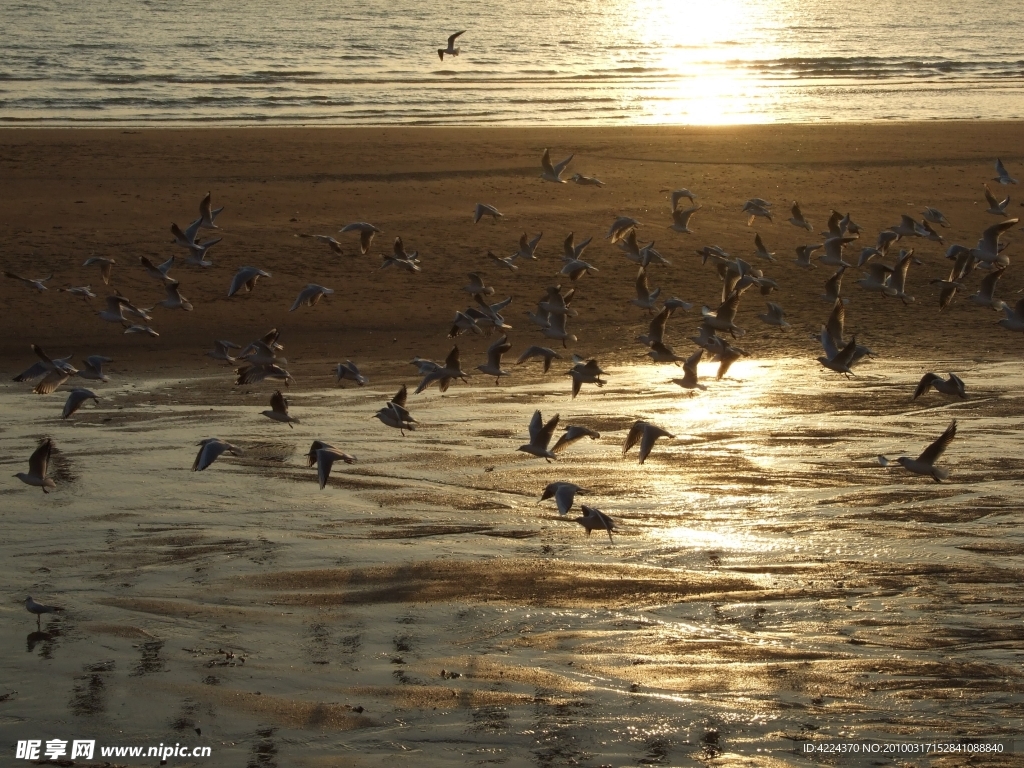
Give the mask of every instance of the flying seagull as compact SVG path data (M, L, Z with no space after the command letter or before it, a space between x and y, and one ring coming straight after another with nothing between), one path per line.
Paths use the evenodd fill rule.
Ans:
M936 483L948 479L950 473L946 469L935 466L935 462L940 458L957 433L957 423L954 419L940 437L928 446L916 460L909 457L899 457L895 461L908 471L917 474L930 476ZM888 467L892 462L884 456L879 455L878 460L882 467Z
M199 443L200 449L197 454L192 467L192 471L202 471L209 467L219 456L226 452L236 456L243 454L238 448L231 444L218 438L206 438Z
M447 48L441 48L437 49L440 61L443 61L445 54L452 56L458 56L461 50L459 47L455 47L456 40L468 30L463 30L453 34L448 37Z
M20 472L13 475L23 482L32 486L40 487L44 493L48 493L50 489L56 489L55 482L47 475L53 444L51 439L47 438L41 442L29 459L29 472L25 473Z

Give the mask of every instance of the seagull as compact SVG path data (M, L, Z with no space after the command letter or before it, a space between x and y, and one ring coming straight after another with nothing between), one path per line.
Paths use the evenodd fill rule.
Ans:
M595 177L586 176L578 173L574 173L570 180L579 185L586 186L593 186L602 187L606 184Z
M570 341L576 343L577 337L573 334L568 332L566 328L567 318L567 314L559 314L553 313L549 315L549 324L541 330L543 335L551 339L561 340L563 344L563 348L567 348L567 343Z
M556 458L554 451L549 450L548 446L559 421L558 413L545 423L539 410L535 410L529 426L529 442L521 446L516 450L528 453L539 458L544 458L549 462Z
M939 244L944 244L944 240L940 233L933 228L926 218L921 223L920 227L923 237L931 241L941 243Z
M487 351L487 362L476 367L484 374L495 377L495 384L498 385L501 377L510 375L509 371L505 370L501 368L501 357L510 350L512 345L508 342L507 335L503 335L492 344L491 344Z
M576 310L568 307L575 293L575 289L569 290L565 295L561 294L560 286L555 286L549 286L546 297L538 304L539 309L550 314L574 317L578 314Z
M766 218L773 224L773 219L770 210L749 199L744 205L741 212L748 213L747 226L752 226L756 217Z
M694 304L675 297L667 299L664 303L664 308L668 309L671 315L675 310L679 310L686 312L693 308Z
M571 261L580 259L583 252L592 241L592 237L588 237L585 241L577 245L574 240L574 233L570 232L563 242L563 261Z
M461 370L459 349L456 344L449 353L443 366L427 373L415 391L416 395L421 393L436 381L441 392L446 392L451 383L455 379L466 381L467 374Z
M185 311L193 311L193 306L179 291L179 282L173 280L165 284L166 297L159 305L170 309L179 308Z
M684 376L681 378L672 378L672 382L686 389L695 390L693 389L707 390L706 386L698 382L698 365L702 358L704 351L703 347L691 355L683 364Z
M307 284L298 295L288 311L294 311L303 305L311 307L315 306L323 296L333 294L334 290L315 284Z
M675 436L661 428L642 420L638 420L633 424L626 438L623 449L623 457L635 445L639 442L639 464L644 464L658 438L663 437L674 438Z
M948 470L933 465L942 455L957 433L957 421L954 419L940 437L928 446L916 460L909 457L900 457L896 460L903 468L912 473L930 476L936 482L940 482L949 478ZM891 462L884 456L879 455L878 460L882 467L888 467Z
M583 426L570 425L564 428L564 431L550 451L556 455L585 437L592 439L600 439L600 434L594 430Z
M814 268L818 267L810 261L813 252L821 248L823 244L816 244L812 245L806 245L798 246L795 250L797 254L797 258L795 262L798 266L806 268Z
M695 202L697 195L686 188L682 188L671 191L671 204L673 212L677 209L679 200L685 197L689 199L692 206Z
M684 209L677 209L673 210L672 215L674 223L668 227L673 230L682 233L692 234L693 233L689 226L689 221L696 212L702 208L701 204Z
M124 297L115 295L106 297L107 308L96 313L101 319L111 322L122 324L125 320L123 313L126 305L130 304L129 300Z
M132 324L125 321L125 329L124 334L146 334L153 338L159 337L159 333L149 325L136 324Z
M655 341L650 344L648 354L654 362L663 363L678 363L685 359L677 355L672 348L663 342Z
M176 223L172 223L170 228L175 244L190 250L196 245L196 241L200 227L203 219L199 218L191 222L185 230L182 230Z
M473 218L474 224L478 223L482 217L486 215L492 217L492 221L496 224L497 218L504 216L496 208L490 205L482 203L477 203L474 210Z
M231 355L231 350L241 349L240 345L224 340L216 340L214 350L208 351L206 354L214 359L223 360L233 364L237 359Z
M517 365L538 357L543 359L543 372L548 373L552 359L556 358L561 359L561 355L554 351L548 348L539 346L530 346L522 353L516 363Z
M306 234L301 234L300 237L308 238L312 238L324 243L335 253L340 255L343 253L341 243L331 236L326 235Z
M926 207L922 213L925 221L938 224L944 227L951 227L950 223L945 215L939 210L933 207Z
M253 267L245 266L240 268L233 278L228 293L228 297L234 296L237 293L244 287L246 293L252 291L257 281L261 277L271 278L271 274L263 270Z
M561 179L561 175L573 158L574 153L553 166L550 157L549 150L545 149L542 156L541 162L543 171L540 177L544 180L556 183L566 183L566 180Z
M448 338L454 338L469 330L478 335L482 335L483 331L475 318L467 312L457 311L450 330L448 334ZM474 308L469 308L471 312Z
M1011 218L993 225L984 230L976 248L971 250L971 254L979 261L990 265L994 263L1003 266L1007 266L1010 258L1001 253L1002 249L999 240L1002 234L1010 229L1019 222L1019 218Z
M614 523L612 519L598 509L584 505L580 505L584 515L573 519L585 528L588 538L593 530L605 530L607 533L611 542L614 543L612 536L612 532L614 529Z
M510 257L513 259L520 258L526 260L536 260L536 249L540 241L543 236L543 232L536 235L532 240L528 239L527 233L523 232L520 238L518 250Z
M933 388L938 392L945 395L958 397L964 400L967 396L964 383L956 374L949 373L949 378L944 380L934 373L930 372L924 375L917 386L912 399L913 401Z
M634 230L630 230L624 238L619 241L619 247L626 255L628 259L644 267L648 266L653 261L664 264L670 263L653 248L654 241L642 247L638 245L636 234Z
M174 265L175 257L171 255L171 258L159 265L154 265L152 261L145 256L140 256L140 263L150 276L163 283L174 280L167 275L169 271Z
M80 408L86 400L93 399L98 406L98 398L95 393L90 390L83 388L73 388L70 392L64 407L61 418L66 419Z
M513 272L518 271L518 267L514 262L514 256L506 257L499 257L491 251L489 249L486 254L495 264L503 266Z
M47 278L36 278L32 279L22 277L12 272L4 271L4 275L9 278L20 281L40 292L47 290L47 287L43 284L53 278L52 272Z
M820 339L826 355L817 358L822 365L831 370L848 376L852 374L852 367L857 348L855 335L842 349L838 349L826 327L822 326Z
M833 237L829 238L824 241L825 254L819 258L824 265L839 267L852 266L843 260L843 250L846 245L858 239L858 236L847 236L845 237Z
M260 413L265 416L273 420L281 422L288 423L289 427L293 429L293 423L299 423L299 420L293 417L288 414L288 402L279 389L270 398L271 410L265 410Z
M473 272L468 275L470 279L470 283L461 289L473 295L489 296L494 294L494 288L485 285L482 277L479 273Z
M795 226L809 231L813 231L813 227L805 220L798 203L795 200L791 208L791 216L788 221Z
M214 223L217 217L224 209L224 207L213 209L211 203L212 196L209 191L201 201L199 206L200 214L200 227L207 229L219 229L219 227Z
M321 443L321 447L315 450L315 461L317 468L318 480L320 489L323 490L326 485L329 478L331 469L336 461L342 461L347 464L352 464L356 461L355 457L343 452L338 451L325 443ZM316 441L314 445L321 441Z
M286 386L294 380L288 371L273 363L253 363L243 367L236 369L236 385L246 385L258 383L267 379L281 380L285 382Z
M37 629L40 625L41 617L42 614L63 612L64 608L55 606L45 605L37 602L29 595L25 601L25 606L27 611L37 616Z
M360 253L364 255L368 252L374 236L376 234L382 233L382 230L373 225L366 222L354 222L346 225L338 231L342 233L353 232L359 232L360 236Z
M92 292L90 286L86 285L87 286L71 286L64 288L60 288L58 292L65 292L71 295L81 297L88 300L89 299L96 298L96 294Z
M1007 216L1006 209L1011 199L1009 195L1000 201L996 199L989 188L986 183L985 187L985 197L989 207L985 212L999 216ZM14 276L9 274L7 276Z
M998 325L1012 331L1024 331L1024 299L1020 299L1014 308L1004 302L1002 304L1002 308L1005 314L1004 318L998 321Z
M779 304L772 302L767 302L768 312L765 314L759 314L758 318L769 325L776 326L784 330L790 329L790 324L784 318L784 312L782 308Z
M733 292L726 301L721 304L718 309L713 312L707 307L702 307L702 324L710 329L718 331L728 331L735 337L742 336L746 331L736 326L734 322L741 293Z
M104 284L109 284L112 268L117 262L113 259L101 257L91 257L86 260L82 266L87 267L97 265L100 267L101 274Z
M755 239L754 239L757 256L773 262L775 254L766 248L759 234L755 234Z
M974 294L968 297L968 300L975 304L997 310L1002 309L1002 302L994 298L994 293L996 284L1006 270L1005 266L992 270L982 281L978 291Z
M661 288L657 288L652 291L648 280L646 269L642 266L638 272L635 283L636 298L632 299L630 303L653 314L653 310L657 303L657 299L661 292Z
M51 489L55 489L56 485L52 479L47 477L47 473L53 444L51 439L47 438L40 443L29 459L29 473L17 473L13 475L28 485L39 487L46 493Z
M881 263L874 262L867 265L869 274L857 281L865 290L874 291L878 291L888 296L896 296L896 290L888 284L889 278L893 272L893 268Z
M614 245L623 239L639 225L638 221L630 217L621 216L615 219L606 236Z
M33 392L37 394L50 394L58 388L71 377L80 372L69 363L72 356L51 359L40 346L33 344L31 348L40 361L12 379L17 382L30 381L36 378L43 377L41 382L35 386Z
M830 304L834 304L840 297L842 278L847 266L845 265L839 267L835 273L825 282L825 293L818 297Z
M545 488L539 503L550 498L554 498L560 515L566 515L572 507L574 500L576 494L585 495L590 491L572 483L558 481L548 484Z
M581 388L582 384L589 383L595 384L599 387L603 387L606 381L599 378L601 375L607 373L599 367L596 359L592 359L585 363L577 363L566 373L572 377L572 399L575 399Z
M387 426L399 429L403 437L405 430L414 431L417 421L411 417L410 413L405 407L407 400L407 390L404 383L393 398L379 411L374 416Z
M992 179L1003 185L1017 184L1018 180L1010 176L1010 175L1000 158L996 158L995 167L997 176Z
M845 347L846 343L844 339L845 327L845 304L837 300L826 324L825 329L831 343L831 347L823 347L828 354L837 347ZM850 366L851 368L867 356L875 354L867 346L857 345ZM813 338L821 338L819 334Z
M915 300L913 296L909 296L905 292L907 274L912 261L914 251L912 249L906 253L902 251L888 278L888 287L895 291L891 294L887 294L901 299L904 304L911 303Z
M105 363L113 362L111 358L98 355L92 355L84 360L84 364L82 369L78 371L78 376L83 379L100 381L105 383L110 380L103 373L102 368Z
M349 380L354 381L361 387L368 383L368 378L361 374L357 366L351 360L347 360L343 363L338 363L335 369L336 383L340 384L344 380Z
M192 467L192 471L202 471L209 467L219 456L226 452L236 456L242 455L241 450L229 443L218 438L206 438L199 443L200 449L197 454Z
M437 49L440 60L443 61L445 53L451 56L458 56L461 49L455 46L456 39L467 31L463 30L453 34L448 37L447 48Z
M896 234L896 240L900 240L903 236L910 237L917 237L921 236L921 231L917 222L907 214L902 214L900 223L889 228L889 231Z

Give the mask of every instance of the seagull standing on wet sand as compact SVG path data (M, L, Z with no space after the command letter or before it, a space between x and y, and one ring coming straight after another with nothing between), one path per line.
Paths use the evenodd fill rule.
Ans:
M65 611L62 607L47 605L36 602L31 596L27 596L25 603L25 607L27 611L33 614L37 617L37 629L40 625L41 615L51 613L56 613Z
M940 437L927 447L916 460L909 457L900 457L894 460L911 473L930 476L936 483L948 479L950 473L946 469L935 466L935 462L940 458L957 433L957 422L955 418ZM884 456L879 455L878 460L882 467L888 467L892 462Z

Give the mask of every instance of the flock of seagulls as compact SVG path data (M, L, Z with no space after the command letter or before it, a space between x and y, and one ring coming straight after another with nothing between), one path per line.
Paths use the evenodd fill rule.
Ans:
M653 270L671 263L649 243L640 241L641 222L628 215L614 218L604 238L637 267L631 304L651 317L647 332L636 339L653 361L680 365L683 375L670 381L694 396L709 389L700 379L697 366L706 359L718 363L717 380L723 377L734 362L749 353L734 344L747 333L738 323L741 299L752 289L766 298L779 289L779 284L751 263L712 244L696 250L702 264L713 268L723 284L719 303L700 307L693 350L678 354L668 340L669 321L696 308L696 304L664 295L652 283ZM912 265L921 263L907 247L890 257L890 249L920 238L944 244L942 230L950 226L947 216L934 207L926 207L919 222L906 214L861 251L856 263L846 261L846 249L859 240L863 232L850 215L833 210L820 242L796 246L796 264L809 270L822 265L835 268L819 297L832 308L815 337L823 348L818 360L825 369L847 376L873 352L854 336L845 339L845 319L852 298L842 291L847 270L863 269L859 287L908 304L916 299L907 293L907 274ZM975 270L988 272L969 302L1005 314L999 325L1011 331L1024 331L1024 298L1012 307L995 297L997 283L1010 264L1001 237L1019 222L1017 218L1003 218L983 231L976 246L950 245L944 254L953 263L949 275L931 281L939 286L939 310L947 308ZM513 373L502 362L513 348L505 315L512 297L494 301L496 292L481 272L471 272L461 291L472 297L472 305L456 312L447 337L499 334L475 369L498 384ZM579 240L572 231L562 240L562 265L557 274L569 283L548 285L527 317L540 334L566 348L578 339L569 327L580 314L573 305L578 282L600 271L584 258L593 238ZM96 314L103 321L122 325L124 332L160 336L150 325L155 306L187 312L194 309L171 274L177 263L174 256L158 265L140 256L140 267L164 288L165 298L153 307L141 308L116 290ZM245 345L218 339L207 355L235 366L235 384L242 385L271 380L291 384L277 328ZM73 377L107 383L104 367L112 359L92 354L76 369L68 356L54 359L36 344L31 347L38 360L13 380L35 382L33 393L51 394ZM583 438L600 439L599 433L582 424L567 425L552 446L560 415L545 420L537 409L528 426L529 440L517 450L549 462ZM183 263L202 269L211 265L210 251L222 238L200 241L202 230L219 230L216 220L225 208L213 208L209 192L200 203L199 216L183 229L172 223L173 242L188 251ZM955 420L917 459L877 457L882 467L896 466L939 482L949 479L949 471L935 464L958 433ZM441 363L418 357L413 360L421 379L413 394L420 395L435 384L442 394L455 382L468 382L457 343ZM352 463L357 460L332 444L316 440L306 456L321 489L327 486L332 467L339 462ZM692 236L696 215L702 208L691 189L671 190L670 230ZM405 385L373 415L384 425L406 435L420 424L410 413ZM629 429L621 454L639 445L639 464L644 464L660 439L674 439L674 434L642 418ZM29 458L29 471L15 474L18 479L47 493L57 487L48 473L54 441L45 438ZM571 355L571 398L576 398L586 385L604 387L607 374L596 360ZM521 233L516 250L504 258L488 252L492 261L515 273L520 261L536 261L544 233ZM922 377L913 395L914 400L933 390L947 397L967 398L965 383L953 372L945 380L931 371ZM205 471L223 454L242 456L241 448L215 437L202 440L191 469ZM419 256L396 237L390 254L382 254L380 270L393 266L415 274L421 271ZM553 498L561 515L569 513L576 495L588 490L562 480L546 487L540 501ZM260 278L271 279L269 271L243 265L232 278L227 296L254 291ZM583 515L574 519L589 533L603 529L613 542L614 520L595 507L582 506ZM773 202L754 196L740 209L749 227L759 220L774 226ZM290 414L288 400L278 388L262 416L292 428L301 421ZM545 375L563 354L547 346L528 345L514 365L540 360ZM300 291L288 311L314 307L335 290L310 282ZM367 222L352 222L339 229L340 234L358 234L360 254L366 255L381 229ZM541 159L541 180L560 185L575 153L554 164L546 148ZM100 396L88 388L71 388L60 418L67 419ZM766 325L786 332L791 326L779 301L767 301L767 310L756 317ZM369 379L348 359L334 368L335 382L365 386ZM104 286L111 283L115 259L92 257L83 268L98 267ZM815 231L797 202L792 202L788 223L805 232ZM778 257L755 232L753 256L769 265ZM4 275L39 293L53 277L26 278L8 271ZM997 200L986 184L987 213L1005 217L1010 199ZM496 221L503 215L495 206L480 202L471 214L474 224L486 216ZM331 235L305 234L340 254L347 247ZM994 180L1006 186L1018 183L999 159ZM87 300L97 297L88 284L60 289ZM57 610L28 599L25 606L36 615ZM458 33L438 55L458 56ZM572 181L599 187L603 182L576 174Z

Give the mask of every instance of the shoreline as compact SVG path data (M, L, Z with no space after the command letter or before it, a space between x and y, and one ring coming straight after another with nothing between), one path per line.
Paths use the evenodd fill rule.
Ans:
M979 205L996 156L1018 169L1024 157L1024 121L707 126L469 127L406 126L282 128L277 126L161 128L0 128L0 171L8 181L9 200L0 227L5 268L34 277L55 273L43 295L7 279L0 281L0 305L11 320L0 350L18 368L33 342L61 354L107 354L143 372L192 360L199 371L215 337L243 344L276 326L282 329L288 356L311 361L439 359L457 342L465 360L483 356L485 337L446 339L451 318L473 301L460 288L467 272L478 271L512 304L506 312L515 356L525 345L550 343L524 317L548 286L559 281L561 241L568 232L595 237L586 255L599 271L579 282L575 353L646 362L633 338L645 330L650 316L630 304L637 268L603 237L617 214L641 220L640 240L653 240L672 265L652 269L651 284L698 307L670 324L671 344L686 351L701 304L718 305L721 282L710 267L702 266L694 250L713 243L752 263L755 230L777 254L776 263L756 262L782 289L766 299L782 303L794 330L784 335L756 320L766 298L747 292L736 321L749 331L743 342L754 357L819 355L817 342L809 339L830 311L817 297L818 288L833 271L826 266L805 273L793 264L794 245L816 240L831 207L851 212L865 232L852 257L880 231L932 204L954 222L945 245L914 240L921 261L907 280L918 301L905 307L856 287L857 269L847 275L843 293L852 299L846 324L884 357L899 357L923 342L927 357L1016 357L1024 346L1018 336L993 327L998 318L960 300L940 314L932 279L943 278L950 268L942 253L952 241L971 245L993 220ZM158 262L185 252L170 243L169 224L190 222L205 191L226 208L209 270L175 266L173 274L196 311L155 309L156 340L127 337L93 316L114 287L147 308L162 299L162 288L137 265L139 255ZM546 184L539 179L539 155L547 146L557 158L576 152L569 171L598 176L605 188ZM692 236L671 232L667 189L692 187L704 207L694 218ZM521 232L544 232L538 259L512 274L488 260L485 253L511 254ZM423 260L423 272L411 276L377 268L396 234ZM238 266L251 264L271 272L249 298L226 299L226 287ZM775 201L777 222L748 228L738 209L755 194ZM343 223L369 220L385 231L361 257L354 239L336 233ZM316 307L287 312L296 294L308 282L319 282L337 291ZM81 264L87 257L103 255L119 260L110 289ZM798 199L816 231L806 233L784 222L792 199ZM494 203L506 216L495 224L471 222L477 201ZM1000 282L998 295L1013 303L1024 282L1010 269ZM58 286L88 284L99 296L89 303L56 292ZM335 234L344 245L342 257L300 234ZM1016 228L1009 234L1011 262L1020 251Z

